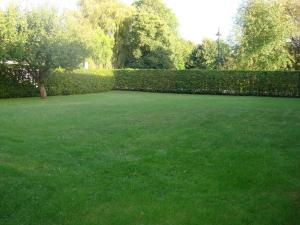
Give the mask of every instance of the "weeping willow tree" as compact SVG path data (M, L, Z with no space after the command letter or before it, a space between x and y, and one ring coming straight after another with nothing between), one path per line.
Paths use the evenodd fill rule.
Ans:
M92 58L97 67L104 68L109 68L113 67L118 68L123 63L124 59L124 52L126 52L126 48L124 46L126 39L128 31L124 32L124 28L127 26L126 22L131 16L134 10L133 8L125 4L118 0L80 0L79 5L80 11L83 18L87 19L92 26L97 32L98 36L96 38L98 42L97 49L99 53Z

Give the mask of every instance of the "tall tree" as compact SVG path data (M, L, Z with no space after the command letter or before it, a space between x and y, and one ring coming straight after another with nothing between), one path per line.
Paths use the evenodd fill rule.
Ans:
M105 34L109 34L113 39L113 54L112 61L114 68L134 67L135 68L156 68L184 68L184 62L187 54L184 48L185 44L179 37L177 33L178 23L175 14L164 4L163 0L137 0L129 7L123 4L118 0L80 0L79 5L83 16L88 19L95 28L99 28L103 30ZM108 47L103 45L101 46L106 49ZM165 40L168 40L167 45ZM166 58L162 59L163 55Z
M136 0L133 4L137 9L139 11L146 11L152 14L155 14L164 20L171 29L171 30L176 31L178 27L178 22L176 16L172 11L171 9L166 6L163 0Z
M125 63L125 67L138 68L145 68L162 69L175 68L174 62L172 60L172 50L171 46L174 40L170 28L166 22L161 18L158 15L150 13L146 11L138 11L134 16L132 20L133 21L128 32L128 40L127 44L128 52L127 59Z
M290 15L294 23L297 30L296 31L295 35L291 37L291 51L295 58L295 69L296 69L300 70L300 0L278 0L278 1L283 3L285 8L288 15Z
M71 11L64 15L64 19L66 20L67 26L71 31L78 34L90 51L90 56L89 61L92 61L97 68L104 68L108 69L112 67L112 60L113 52L114 40L108 35L99 27L94 27L87 18L84 18L80 12L75 12Z
M129 37L131 36L129 33L131 26L133 22L133 18L132 16L127 18L119 25L119 29L115 35L115 41L114 45L113 50L114 53L112 62L115 69L116 68L125 68L125 66L130 49L129 48Z
M239 46L237 67L240 69L261 70L276 70L285 69L292 66L293 59L288 50L287 45L287 40L294 35L295 28L290 16L287 15L283 5L273 0L249 0L244 3L239 12L237 23L237 35L236 33L237 41Z
M107 54L103 54L99 59L95 61L98 66L103 67L103 64L108 65L108 61L116 68L121 68L124 64L124 54L126 54L125 41L127 37L127 31L125 31L126 23L131 17L133 12L133 8L124 4L118 0L79 0L79 7L82 14L84 18L88 19L91 24L100 36L98 38L100 42L98 46L100 52L101 48L106 50L101 52Z
M163 0L136 0L133 4L136 10L133 17L129 20L127 20L127 26L124 27L127 32L127 36L125 44L125 48L128 53L126 58L125 67L127 66L137 68L172 68L183 69L187 55L188 43L182 40L179 36L177 31L178 25L177 19L174 13L164 4Z
M95 27L99 27L106 33L112 35L117 31L119 26L123 21L130 13L129 7L124 4L118 0L79 0L79 6L82 13L93 25Z

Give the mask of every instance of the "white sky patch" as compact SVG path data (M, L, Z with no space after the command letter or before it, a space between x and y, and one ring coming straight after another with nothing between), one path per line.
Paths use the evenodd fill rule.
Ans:
M196 43L200 43L204 38L208 38L217 39L216 35L218 31L218 28L220 28L223 38L226 39L230 35L233 28L235 16L240 5L243 0L176 0L165 0L165 2L173 11L176 15L179 21L180 26L179 29L181 36ZM122 0L129 4L133 2L133 0Z
M200 43L204 37L216 39L216 35L219 26L222 34L222 37L226 39L231 33L233 26L234 18L237 12L237 10L242 0L172 0L164 0L170 9L171 8L178 18L180 26L179 29L181 36L186 39L191 40L196 43ZM41 5L45 5L57 7L61 10L66 9L76 9L77 4L77 0L16 0L22 3L25 7L29 7ZM11 0L0 0L0 4L1 8L5 8ZM121 0L128 4L132 4L133 0Z
M76 9L77 7L77 1L75 0L2 0L2 1L0 0L0 4L1 8L5 8L10 2L16 2L21 4L23 8L24 7L27 8L39 6L43 6L44 5L57 8L61 10L66 9Z

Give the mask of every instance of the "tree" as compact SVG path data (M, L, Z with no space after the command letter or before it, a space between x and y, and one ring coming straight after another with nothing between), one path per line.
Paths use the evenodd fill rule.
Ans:
M175 42L173 46L173 58L176 69L184 69L186 68L186 64L189 60L190 55L192 51L195 47L195 45L193 42L185 40L181 38L177 38L177 40L175 40Z
M135 14L132 20L133 21L128 32L128 39L127 46L128 52L127 59L125 63L125 67L138 68L168 69L175 68L174 62L172 62L172 48L173 38L172 33L169 26L165 21L155 14L150 13L146 11L140 11Z
M217 69L218 58L218 45L216 41L209 39L204 39L202 43L195 48L190 55L189 59L186 64L186 68L189 69ZM222 68L224 68L231 54L231 49L229 45L222 40L220 42L220 63Z
M172 31L176 32L178 27L178 22L176 16L172 11L172 10L167 7L164 3L163 0L136 0L133 4L137 9L139 11L147 11L148 13L155 14L165 21Z
M113 41L113 53L112 62L114 68L134 67L135 68L183 68L186 56L186 52L179 43L184 43L178 36L177 32L178 24L175 14L166 6L162 0L138 0L133 3L131 7L124 5L118 0L80 0L79 5L83 16L88 19L94 28L103 30L105 35L109 34ZM111 47L110 42L102 42L101 49L107 49ZM168 39L166 46L164 40ZM101 60L107 61L103 56ZM166 58L161 59L162 55ZM148 38L139 38L141 36ZM148 33L152 34L147 37ZM148 43L143 43L144 40ZM144 30L143 26L146 26Z
M87 18L84 18L81 13L71 11L64 15L64 19L66 20L67 26L72 32L77 34L77 35L85 44L89 50L90 54L89 60L98 68L105 68L107 69L112 68L112 61L113 51L114 39L108 35L99 27L94 27Z
M283 3L287 13L292 19L295 26L297 30L296 31L295 35L290 38L291 40L291 46L290 44L291 53L294 55L295 59L295 63L294 68L299 70L300 68L300 1L298 0L277 0L280 2L278 3Z
M128 17L119 25L119 29L115 35L115 41L113 49L114 54L113 59L113 64L114 68L125 68L125 65L127 61L127 57L129 56L129 50L130 52L129 45L129 40L130 34L129 32L131 28L131 26L133 22L133 17Z
M108 68L108 64L112 65L116 68L124 67L124 57L126 49L125 46L125 41L127 37L127 31L123 27L128 25L126 23L131 17L133 12L133 8L128 6L124 4L118 0L80 0L79 3L81 13L83 17L87 19L95 30L97 30L98 36L99 45L96 45L101 56L97 59L93 61L100 67Z
M128 17L131 13L131 9L120 1L118 0L79 0L79 6L82 13L84 17L88 19L95 28L99 27L107 34L111 35L115 34L123 20Z
M179 37L177 30L178 26L178 22L174 13L166 6L162 0L136 0L133 4L136 10L133 16L125 21L123 28L121 31L125 40L123 50L128 54L123 55L124 63L124 67L145 68L183 69L188 55L192 48L191 43L186 41Z
M239 69L256 70L276 70L285 69L292 66L292 57L289 53L287 46L287 40L294 35L294 25L290 16L287 15L283 5L273 0L248 0L241 8L237 20L237 30L236 37L238 45L239 45L237 66Z
M4 24L6 25L6 29L1 31L1 49L5 49L5 54L2 54L2 62L13 61L16 65L26 71L32 78L39 88L40 90L41 97L46 98L47 94L43 82L44 76L54 69L59 67L67 69L72 69L77 67L89 54L89 50L84 41L79 36L68 27L62 17L59 16L54 10L39 8L32 10L23 12L14 7L10 7L4 14Z

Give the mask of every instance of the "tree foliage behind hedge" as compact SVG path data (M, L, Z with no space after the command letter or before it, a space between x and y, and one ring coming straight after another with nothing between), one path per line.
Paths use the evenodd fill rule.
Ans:
M300 97L300 72L275 71L271 72L245 71L216 71L194 70L115 70L115 89L122 90L148 91L155 92L189 93L206 94L246 95L265 96L281 96Z

